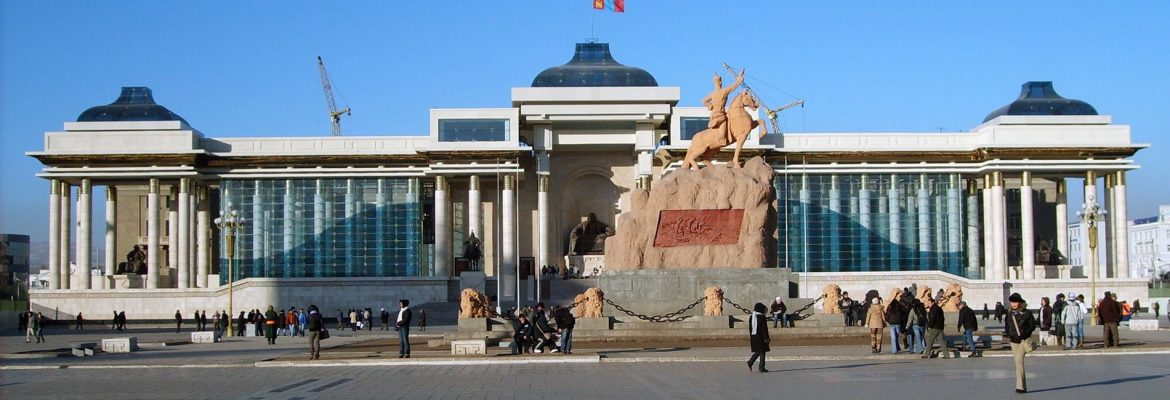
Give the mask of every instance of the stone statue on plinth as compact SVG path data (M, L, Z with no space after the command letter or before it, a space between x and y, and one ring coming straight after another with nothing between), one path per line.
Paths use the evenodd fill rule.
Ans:
M569 247L569 255L604 254L605 246L605 239L615 234L614 230L606 224L599 221L594 213L590 213L587 218L578 225L574 227L570 234Z
M734 142L736 147L732 162L733 168L740 168L739 157L748 135L754 128L759 127L761 138L767 134L767 126L756 120L746 111L745 107L754 111L759 108L759 103L751 91L746 89L734 98L730 107L725 109L727 98L744 81L742 69L733 86L722 88L722 81L717 73L714 79L715 88L703 101L710 112L708 129L695 134L687 151L681 169L699 169L699 161L711 167L711 161L723 148Z
M464 243L463 256L468 262L468 266L469 270L474 271L480 270L479 260L482 257L481 242L476 236L474 232L472 232Z
M147 253L145 247L141 245L135 245L133 249L126 256L126 261L119 264L115 272L117 274L146 274L147 270L147 262L146 264Z

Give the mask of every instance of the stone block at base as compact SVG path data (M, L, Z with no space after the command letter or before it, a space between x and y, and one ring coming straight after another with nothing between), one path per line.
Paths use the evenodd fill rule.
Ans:
M732 317L724 315L725 316L696 316L688 318L689 320L697 322L700 329L725 329L732 328Z
M1134 331L1155 331L1159 329L1159 320L1150 319L1148 320L1142 319L1144 320L1133 320L1129 321L1129 330Z
M258 324L252 323L246 323L245 330L245 337L254 337L261 336L256 334L256 325Z
M457 322L457 330L463 332L468 332L489 331L491 326L491 320L488 318L459 318Z
M210 331L204 331L200 332L191 332L191 343L215 343L219 341L219 336L216 332Z
M138 344L137 337L124 337L120 338L102 339L101 346L102 351L108 353L127 353L139 350L138 349Z
M577 318L574 325L574 330L611 330L613 325L612 317L592 317L590 318Z
M451 347L452 355L486 355L487 347L487 340L479 339L474 340L456 340L451 342Z

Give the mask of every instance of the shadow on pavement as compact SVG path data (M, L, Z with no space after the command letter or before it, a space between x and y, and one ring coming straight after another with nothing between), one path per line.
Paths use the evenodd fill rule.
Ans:
M1031 393L1036 393L1080 388L1093 386L1112 385L1124 383L1148 380L1157 379L1168 376L1166 373L1162 375L1149 375L1145 376L1121 378L1097 382L1085 383L1080 384L1029 391Z
M819 367L802 368L771 370L771 372L789 372L804 371L828 369L839 369L858 368L870 366L880 365L903 364L907 364L912 363L909 361L901 361L897 362L876 362L856 364L850 364L837 366Z

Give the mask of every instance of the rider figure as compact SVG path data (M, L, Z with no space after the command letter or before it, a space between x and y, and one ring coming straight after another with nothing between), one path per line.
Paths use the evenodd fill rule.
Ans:
M720 75L716 73L713 78L714 86L714 90L703 99L703 103L711 113L709 121L708 128L718 133L718 137L724 138L724 145L735 141L735 137L731 137L727 124L727 116L725 108L730 93L736 89L742 84L744 76L744 70L741 70L732 86L726 88L722 87L722 80Z

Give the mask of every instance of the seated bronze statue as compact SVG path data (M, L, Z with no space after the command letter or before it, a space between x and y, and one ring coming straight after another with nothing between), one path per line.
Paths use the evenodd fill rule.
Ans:
M145 274L147 271L147 266L146 261L147 255L144 246L140 245L135 245L133 249L126 256L127 261L118 264L115 273L118 274Z
M590 213L587 218L578 225L574 227L570 234L569 247L569 255L597 255L604 254L605 239L615 234L614 230L606 224L598 221L594 213Z

